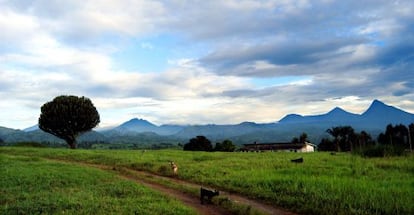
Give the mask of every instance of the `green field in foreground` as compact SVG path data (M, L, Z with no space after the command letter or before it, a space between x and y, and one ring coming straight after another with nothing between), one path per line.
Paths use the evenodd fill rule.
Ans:
M178 178L225 190L239 193L290 209L297 212L307 214L414 214L414 155L400 157L380 158L362 158L358 156L344 153L333 155L326 153L309 153L305 154L293 153L276 153L272 152L258 153L191 152L175 150L144 151L124 150L79 150L57 149L13 148L0 148L0 154L18 155L74 161L103 164L148 171L162 175L171 176L168 161L175 161L179 167ZM304 157L304 163L299 164L291 163L290 160L299 157Z
M53 162L46 161L34 156L30 157L7 155L3 153L0 156L0 214L195 214L195 212L184 206L178 201L172 200L145 187L136 184L136 183L119 178L112 174L97 169Z

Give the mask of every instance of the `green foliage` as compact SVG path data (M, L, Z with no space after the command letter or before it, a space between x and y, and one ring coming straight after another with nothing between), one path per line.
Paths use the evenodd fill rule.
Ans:
M360 151L367 147L369 147L375 144L372 140L371 135L364 131L359 132L361 133L356 133L351 126L340 126L336 127L333 127L325 131L330 134L334 139L332 140L325 138L323 138L318 146L318 151L339 151L337 152L343 151L347 152L349 151L353 152L356 151Z
M231 152L235 151L236 147L232 142L231 140L225 140L221 143L216 143L214 150L215 151Z
M334 144L336 145L337 151L352 151L353 147L353 144L355 144L357 136L356 135L353 128L350 126L337 126L339 127L334 127L327 130L327 133L334 137Z
M323 138L319 144L318 147L318 151L335 151L338 149L335 146L334 142L327 138Z
M212 151L213 149L213 145L212 147L211 141L204 136L198 136L194 138L191 138L189 142L184 145L183 149L187 151Z
M84 162L117 166L118 167L135 168L163 175L169 176L170 172L166 170L168 161L173 159L180 167L179 178L219 189L242 194L257 199L261 199L275 205L287 208L303 214L414 214L414 206L412 202L414 196L414 154L398 157L374 158L367 159L347 153L337 153L333 156L329 153L306 153L299 155L304 158L304 163L299 165L291 163L291 159L297 158L298 153L275 153L271 152L261 153L215 153L174 150L147 150L144 154L140 151L128 150L109 151L105 150L88 150L70 151L58 149L18 148L0 147L0 153L23 155L34 157L44 157L63 160Z
M414 135L414 123L413 123L408 126L408 127L402 124L397 125L393 126L392 124L387 125L385 132L381 133L378 137L378 142L379 144L388 145L408 149L412 149L412 143Z
M97 169L68 164L58 163L45 161L36 157L18 156L11 156L0 153L0 160L2 164L0 171L0 214L195 214L192 210L184 206L177 201L166 197L143 186L127 180L119 178L114 175Z
M44 131L54 135L66 141L70 148L76 148L76 140L77 136L85 132L89 131L97 125L99 124L100 120L99 114L89 98L73 96L58 96L51 101L44 104L41 108L41 112L39 120L39 128Z

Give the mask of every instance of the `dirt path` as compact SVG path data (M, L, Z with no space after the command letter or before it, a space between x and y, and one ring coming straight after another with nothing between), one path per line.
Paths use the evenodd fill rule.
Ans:
M194 198L194 196L188 194L181 191L170 188L167 187L159 184L153 183L148 182L140 179L138 179L132 176L127 176L121 175L121 177L138 183L163 193L164 194L168 196L176 199L180 201L186 205L194 209L198 214L207 215L221 215L228 214L228 211L225 210L215 205L210 205L200 204L200 202L198 198Z
M183 185L183 186L195 189L199 189L202 185L174 178L162 176L143 171L140 171L129 168L86 163L63 160L48 159L52 161L75 164L85 166L97 168L107 171L115 172L119 176L125 179L127 179L146 186L163 193L182 202L187 206L193 208L198 214L205 215L220 215L231 214L231 213L218 205L212 204L200 204L199 196L197 196L179 189L172 188L161 183L155 182L149 178L153 178L168 182L177 185ZM237 204L247 205L264 214L281 215L294 215L296 214L281 208L270 205L254 200L245 197L237 194L220 191L220 196L224 197Z

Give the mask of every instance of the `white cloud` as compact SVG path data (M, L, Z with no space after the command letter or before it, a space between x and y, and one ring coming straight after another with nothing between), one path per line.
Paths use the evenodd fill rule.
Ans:
M346 1L262 1L200 1L193 3L182 1L117 1L113 0L97 1L54 1L34 0L29 4L25 1L0 1L0 94L2 98L0 120L6 126L24 128L36 123L40 106L60 94L84 95L90 97L102 112L102 125L110 125L137 116L159 123L235 123L245 121L269 122L278 120L285 114L293 112L303 114L323 113L338 105L355 112L365 108L375 97L412 111L413 90L412 53L412 11L414 4L409 1L398 1L399 5L389 1ZM169 49L164 71L153 73L131 70L119 63L111 56L121 53L130 45L138 45L137 51L145 51L149 58L161 58L155 50ZM257 77L264 79L269 77L284 80L276 84L263 81L263 85L254 84Z
M34 36L36 31L39 30L39 26L37 22L36 18L29 15L21 14L16 13L8 9L4 8L0 8L0 28L2 29L2 33L0 35L1 45L8 45L10 42L14 45L19 45L19 42L23 42L25 39L29 39Z

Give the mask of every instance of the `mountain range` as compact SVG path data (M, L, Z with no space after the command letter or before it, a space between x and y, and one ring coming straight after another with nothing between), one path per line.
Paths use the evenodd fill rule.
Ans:
M414 122L414 115L398 108L385 104L378 100L374 100L368 109L361 114L354 114L337 107L324 114L303 116L296 114L288 114L277 122L271 123L266 123L244 122L239 124L227 125L217 125L213 124L203 125L164 125L158 126L146 120L134 118L114 128L106 130L88 132L81 136L79 141L118 143L132 143L137 144L160 143L182 143L198 135L203 135L213 141L221 141L225 139L229 139L238 144L257 142L267 142L290 141L293 137L297 137L303 132L307 133L310 141L318 144L322 138L328 137L326 130L332 127L350 125L357 131L364 130L369 133L375 138L380 132L383 132L388 124L403 124L407 125ZM0 127L0 138L5 142L35 141L38 142L63 142L63 141L49 134L39 130L37 126L33 126L23 130L17 130L4 127Z

